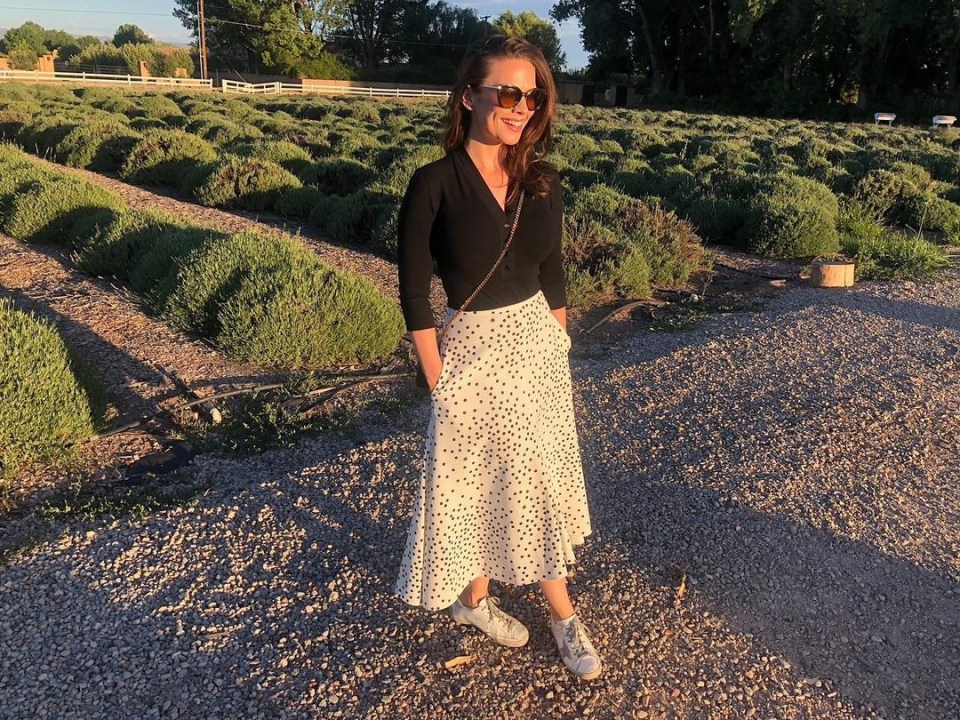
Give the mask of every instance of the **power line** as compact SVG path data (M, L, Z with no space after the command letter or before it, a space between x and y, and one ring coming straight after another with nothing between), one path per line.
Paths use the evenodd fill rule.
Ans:
M83 13L88 14L119 15L124 16L147 17L173 17L172 13L153 13L99 10L74 9L56 8L45 8L14 6L0 6L0 10L14 10L38 12L57 12L69 14Z

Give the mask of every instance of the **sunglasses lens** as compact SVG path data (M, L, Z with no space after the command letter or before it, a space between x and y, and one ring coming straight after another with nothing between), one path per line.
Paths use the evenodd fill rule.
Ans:
M501 86L498 90L498 101L501 107L511 109L515 107L520 101L522 97L522 91L518 88L514 86Z
M526 97L526 105L528 110L533 111L537 109L544 101L546 96L546 91L540 88L536 88L529 93Z

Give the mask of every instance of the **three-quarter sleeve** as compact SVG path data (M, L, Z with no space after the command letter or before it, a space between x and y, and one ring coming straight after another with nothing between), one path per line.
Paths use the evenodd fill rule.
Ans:
M550 241L552 246L550 252L540 265L540 281L541 289L550 308L557 309L566 306L565 278L562 261L563 204L562 189L558 173L553 177L550 199Z
M440 189L420 168L413 175L401 205L398 218L398 263L400 303L407 330L411 331L434 327L434 320L429 298L431 279L433 272L433 260L431 252L431 234L434 220L439 209Z

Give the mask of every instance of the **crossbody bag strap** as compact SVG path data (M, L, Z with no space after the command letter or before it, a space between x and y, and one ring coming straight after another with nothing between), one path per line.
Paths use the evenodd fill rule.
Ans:
M438 338L442 338L443 335L452 324L455 321L466 311L469 306L493 276L505 257L512 243L518 224L524 199L524 195L521 190L511 229L508 238L505 243L498 258L486 276L453 316L443 326L439 331Z

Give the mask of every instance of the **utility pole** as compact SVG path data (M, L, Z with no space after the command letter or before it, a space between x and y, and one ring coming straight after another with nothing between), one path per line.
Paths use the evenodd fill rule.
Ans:
M201 79L205 81L208 77L207 57L205 27L204 8L204 0L198 0L197 8L199 28L198 38L199 42L200 68Z

